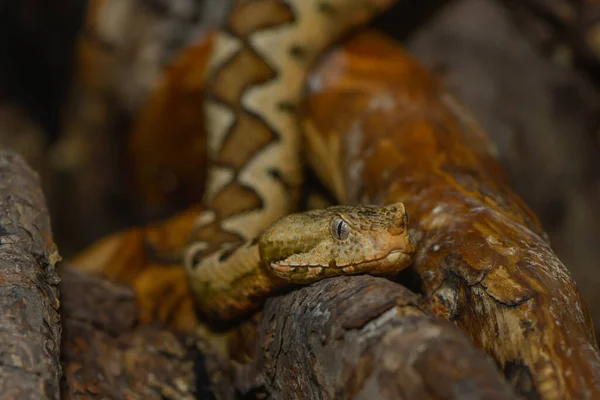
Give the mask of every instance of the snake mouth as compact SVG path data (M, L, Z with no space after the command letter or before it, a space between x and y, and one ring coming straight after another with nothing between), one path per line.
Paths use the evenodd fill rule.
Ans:
M376 275L382 275L400 271L408 266L412 260L414 251L396 249L381 257L343 265L333 263L328 265L316 264L318 265L301 265L270 263L271 270L276 275L281 278L299 283L304 283L327 277L365 273Z

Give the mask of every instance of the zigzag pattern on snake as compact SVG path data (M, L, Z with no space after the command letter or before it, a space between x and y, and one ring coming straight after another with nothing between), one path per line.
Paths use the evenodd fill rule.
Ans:
M373 208L341 208L289 217L286 226L278 225L288 236L270 228L276 221L296 211L302 182L301 135L296 114L306 74L319 55L353 27L368 20L391 4L395 0L237 0L219 34L208 68L205 113L209 160L207 187L203 202L206 209L198 219L192 241L185 255L186 269L201 312L216 318L230 318L258 306L265 297L288 282L310 282L322 277L357 272L349 263L373 262L376 257L386 257L391 245L403 247L404 254L411 254L412 245L405 229L399 231L393 227L406 222L404 207L400 204L374 215ZM393 232L397 237L393 241L363 234L370 228ZM356 246L371 249L371 253L360 254ZM368 244L366 237L378 242L379 247ZM302 244L313 241L313 247ZM329 257L321 257L325 251Z

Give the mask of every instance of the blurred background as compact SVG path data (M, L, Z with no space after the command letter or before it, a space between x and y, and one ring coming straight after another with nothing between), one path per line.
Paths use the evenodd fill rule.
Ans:
M161 220L197 202L203 190L205 145L202 130L201 104L203 81L202 61L208 53L206 34L222 20L228 0L24 0L0 3L0 146L21 153L42 177L51 213L55 238L64 257L72 256L100 237L136 225ZM414 56L440 76L450 91L464 102L498 147L498 154L514 189L539 216L556 252L572 272L600 330L600 171L600 3L590 0L425 0L418 2L403 2L374 23L375 27L398 39Z

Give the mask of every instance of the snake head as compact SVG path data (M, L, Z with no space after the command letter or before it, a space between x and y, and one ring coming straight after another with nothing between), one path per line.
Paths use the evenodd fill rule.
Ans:
M389 274L400 271L411 263L416 249L407 227L408 219L404 205L399 202L384 207L368 206L337 206L288 215L275 222L261 236L259 242L259 251L264 265L273 273L283 279L298 283L308 283L324 277L350 274L367 273L375 275Z

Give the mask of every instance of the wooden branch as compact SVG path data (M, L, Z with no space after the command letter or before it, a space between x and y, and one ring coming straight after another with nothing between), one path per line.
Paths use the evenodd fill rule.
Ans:
M194 341L188 336L177 336L165 328L155 325L137 325L138 311L133 291L128 287L115 284L67 266L61 266L60 271L62 282L60 286L62 301L61 313L64 323L64 337L61 348L61 359L64 371L64 378L61 390L63 398L133 398L156 399L194 399L196 390L193 359L195 355Z
M404 200L412 222L411 228L419 241L419 249L414 268L420 279L420 284L436 314L454 322L471 336L479 347L494 356L519 393L532 398L592 398L600 395L600 356L587 310L568 271L553 252L537 218L506 184L492 144L463 107L445 92L435 77L418 65L393 42L380 35L362 35L331 57L317 75L319 86L314 88L307 107L310 118L306 124L314 151L318 152L319 144L328 143L327 149L340 149L311 156L318 166L325 160L337 163L343 175L335 182L339 196L349 203L388 203Z
M57 286L59 279L54 266L59 257L52 239L48 214L37 176L20 157L13 153L0 151L0 265L0 302L2 328L0 332L0 392L3 398L73 398L83 396L95 398L167 398L178 399L193 398L196 388L193 368L194 342L189 336L178 336L159 326L137 326L138 310L132 290L64 266L60 269L62 281L60 285L62 326L58 311L59 303ZM64 377L60 388L61 361Z
M58 312L59 304L57 286L59 279L54 266L59 257L52 238L48 213L38 177L27 165L20 156L10 152L0 151L0 341L0 392L4 398L59 398L59 381L60 377L59 350L61 338L60 318Z
M223 398L231 398L234 392L244 395L266 395L270 398L352 398L421 399L462 398L509 399L514 397L508 385L502 378L491 360L476 349L464 333L452 325L429 315L419 302L419 297L405 288L386 279L367 276L358 276L326 280L270 301L264 310L257 337L259 348L255 361L245 365L235 364L230 374L220 374L214 379L216 390Z

